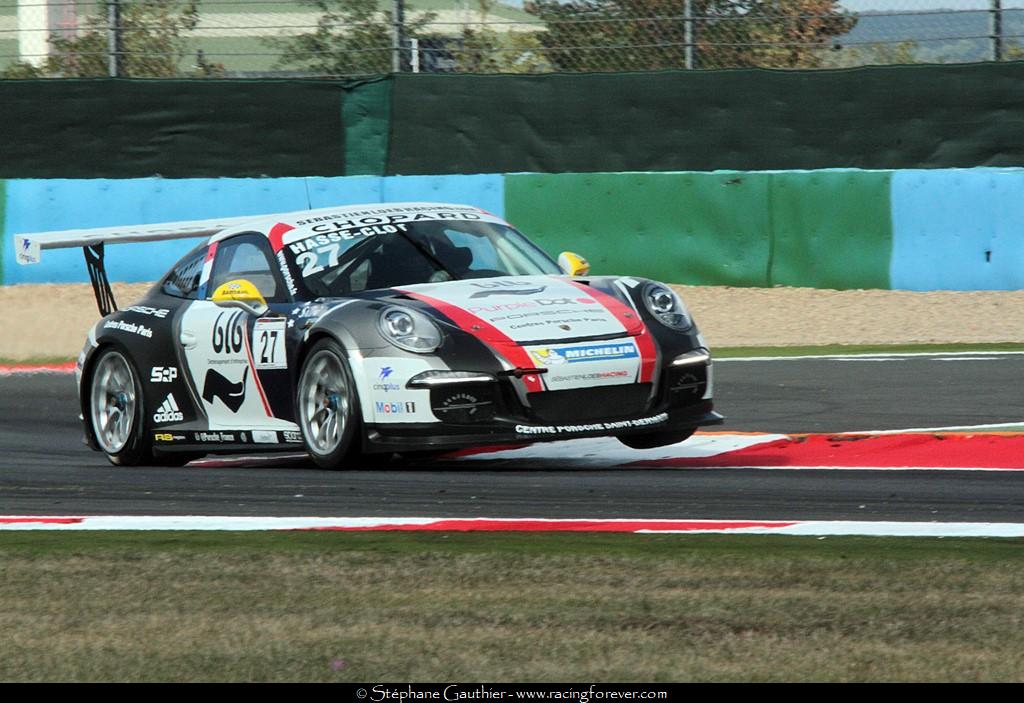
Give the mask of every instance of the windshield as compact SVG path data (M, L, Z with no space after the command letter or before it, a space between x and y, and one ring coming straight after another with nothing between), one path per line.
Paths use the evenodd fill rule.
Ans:
M561 274L560 268L547 255L514 229L500 224L478 221L421 221L361 228L357 236L346 238L314 234L284 247L289 265L299 276L307 289L315 296L332 297L368 290L459 279L520 275Z

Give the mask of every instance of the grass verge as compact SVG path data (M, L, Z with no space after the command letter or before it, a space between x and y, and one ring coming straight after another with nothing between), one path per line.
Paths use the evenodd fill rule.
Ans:
M13 365L17 366L26 365L60 365L68 363L74 363L77 359L58 356L39 356L26 359L10 359L0 358L0 365Z
M778 536L410 533L170 533L0 532L0 680L99 681L405 681L1017 681L1024 677L1024 546L1021 540L812 538Z

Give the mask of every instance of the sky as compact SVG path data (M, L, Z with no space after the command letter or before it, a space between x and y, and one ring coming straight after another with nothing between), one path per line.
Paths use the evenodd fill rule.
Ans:
M856 12L865 11L914 11L936 9L973 10L982 10L989 9L992 0L840 0L840 5L848 10ZM1002 0L1002 8L1007 9L1019 9L1024 8L1024 0ZM523 0L500 0L506 4L522 8Z
M847 9L856 12L868 10L878 11L882 10L909 11L935 9L974 10L982 10L989 9L991 0L841 0L840 5ZM1002 0L1003 9L1016 8L1024 8L1024 0Z

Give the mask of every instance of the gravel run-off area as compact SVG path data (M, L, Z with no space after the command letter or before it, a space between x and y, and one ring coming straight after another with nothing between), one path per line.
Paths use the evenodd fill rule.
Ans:
M978 343L1024 341L1024 291L920 292L873 290L840 291L800 288L753 288L677 286L711 347L852 344ZM99 316L89 284L0 286L0 359L17 360L78 356L89 328ZM115 295L122 308L141 298L152 284L113 284Z

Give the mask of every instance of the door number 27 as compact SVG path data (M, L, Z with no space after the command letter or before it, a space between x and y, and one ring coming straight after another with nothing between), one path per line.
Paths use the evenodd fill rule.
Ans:
M257 319L253 331L253 347L255 354L255 364L257 369L287 368L287 363L285 349L285 320L271 319Z

